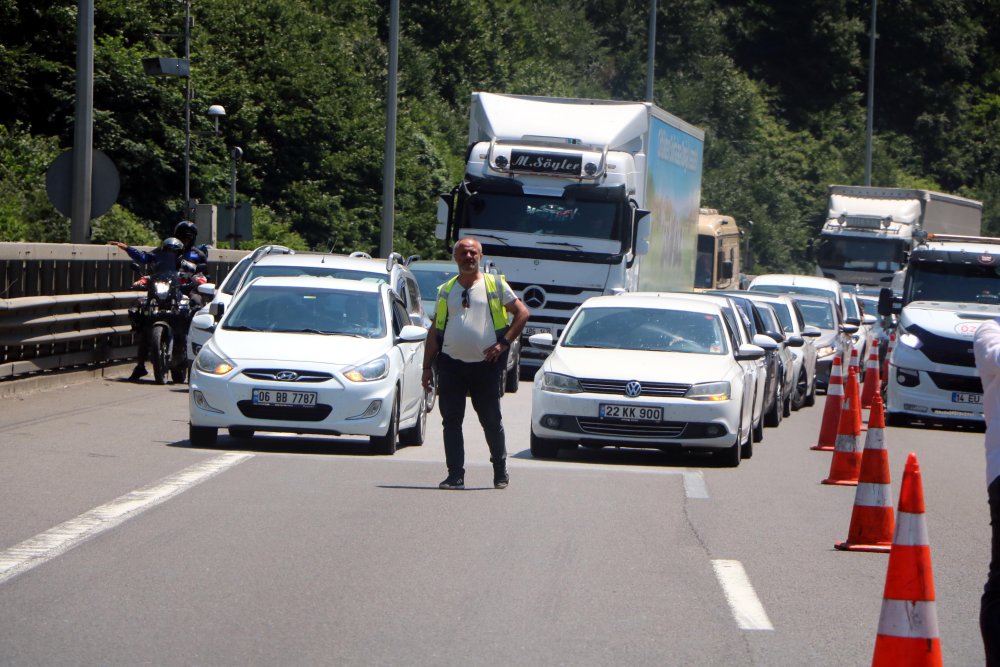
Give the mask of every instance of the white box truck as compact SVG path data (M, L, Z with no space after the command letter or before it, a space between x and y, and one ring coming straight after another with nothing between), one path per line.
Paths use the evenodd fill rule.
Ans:
M982 202L928 190L858 186L831 185L828 189L828 208L827 219L821 231L816 254L820 273L845 285L890 286L895 272L901 270L913 245L914 231L919 230L930 233L977 236L981 233Z
M881 289L878 308L881 315L898 314L897 339L890 356L886 384L886 418L889 425L904 425L910 421L983 425L982 399L983 388L975 366L973 351L973 334L984 321L1000 317L1000 239L946 235L926 235L920 232L906 268L901 297L888 288Z
M545 331L557 337L576 308L591 296L642 290L690 290L693 284L700 199L704 132L650 103L503 95L482 92L471 95L469 140L464 179L439 203L437 236L450 244L469 236L482 242L484 255L503 267L508 282L532 313L522 338L522 368L539 367L548 352L530 347L527 337Z

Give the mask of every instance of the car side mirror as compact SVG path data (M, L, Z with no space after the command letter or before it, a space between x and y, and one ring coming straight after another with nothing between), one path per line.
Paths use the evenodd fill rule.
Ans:
M812 325L806 325L802 331L802 336L810 338L817 338L821 336L823 332L816 327Z
M752 340L754 345L759 347L766 351L778 350L778 344L774 339L767 335L763 334L754 334Z
M209 314L213 317L215 322L218 322L222 317L225 311L225 305L220 302L214 302L209 305Z
M215 330L216 324L216 320L211 314L203 313L194 316L191 322L191 326L197 329L210 332Z
M786 339L786 344L790 347L801 347L805 344L805 340L802 336L792 335Z
M896 297L892 288L885 287L880 290L877 310L880 315L887 317L898 314L901 309L902 303L901 297Z
M840 326L841 332L852 335L856 333L859 329L859 325L846 322Z
M555 346L555 340L550 332L539 333L534 334L528 339L531 346L543 349L553 349Z
M427 334L427 329L421 326L413 325L404 325L400 331L400 333L396 339L396 343L409 343L420 342L426 340Z
M860 318L853 317L849 317L845 319L845 323L849 325L860 326L861 322Z
M751 361L763 358L766 354L764 349L758 345L748 344L739 345L735 358L740 361Z
M865 314L862 319L863 324L867 326L871 326L877 323L877 319L874 315L870 314Z

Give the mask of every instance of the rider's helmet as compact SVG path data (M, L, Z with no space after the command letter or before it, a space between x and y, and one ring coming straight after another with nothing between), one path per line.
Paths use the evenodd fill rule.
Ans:
M162 242L161 249L164 250L179 253L183 252L184 246L181 241L174 237L168 237Z
M190 221L184 220L177 224L174 229L174 236L182 241L189 239L193 243L197 237L198 233L197 225Z

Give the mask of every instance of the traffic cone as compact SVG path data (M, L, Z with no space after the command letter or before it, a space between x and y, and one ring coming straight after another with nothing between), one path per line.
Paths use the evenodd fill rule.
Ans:
M895 532L890 552L883 599L872 665L876 667L903 665L910 667L941 667L942 659L936 612L935 598L920 468L915 454L911 452L908 457L902 481Z
M859 354L856 348L854 348L853 343L850 350L849 361L849 372L851 368L856 373L860 374L860 363Z
M838 428L838 433L828 478L822 481L823 484L836 485L858 485L861 456L861 449L859 445L859 437L855 425L855 416L849 399L845 397Z
M818 441L811 449L819 451L834 451L844 396L844 390L842 372L842 362L839 356L835 356L832 363L831 373L828 383L825 406Z
M879 367L878 352L877 346L872 346L866 365L866 372L861 399L861 408L868 409L872 407L873 399L876 394L880 393L881 387L881 376Z
M892 542L894 524L888 458L884 435L884 414L881 396L877 394L872 403L869 427L861 459L858 483L847 541L833 545L839 550L889 553Z
M857 372L854 367L850 367L848 377L848 386L845 392L845 400L849 400L851 404L851 409L853 413L855 421L855 435L859 436L863 431L867 430L867 425L863 423L860 396L861 390Z

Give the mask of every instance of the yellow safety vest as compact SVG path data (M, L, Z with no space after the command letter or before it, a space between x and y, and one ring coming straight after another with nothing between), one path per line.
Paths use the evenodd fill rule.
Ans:
M494 328L498 332L504 331L507 327L507 313L498 290L497 275L483 273L488 300L489 307ZM438 293L435 321L438 332L443 334L448 314L447 302L450 292L459 277L455 276L440 287ZM505 283L505 279L501 275L500 279Z

